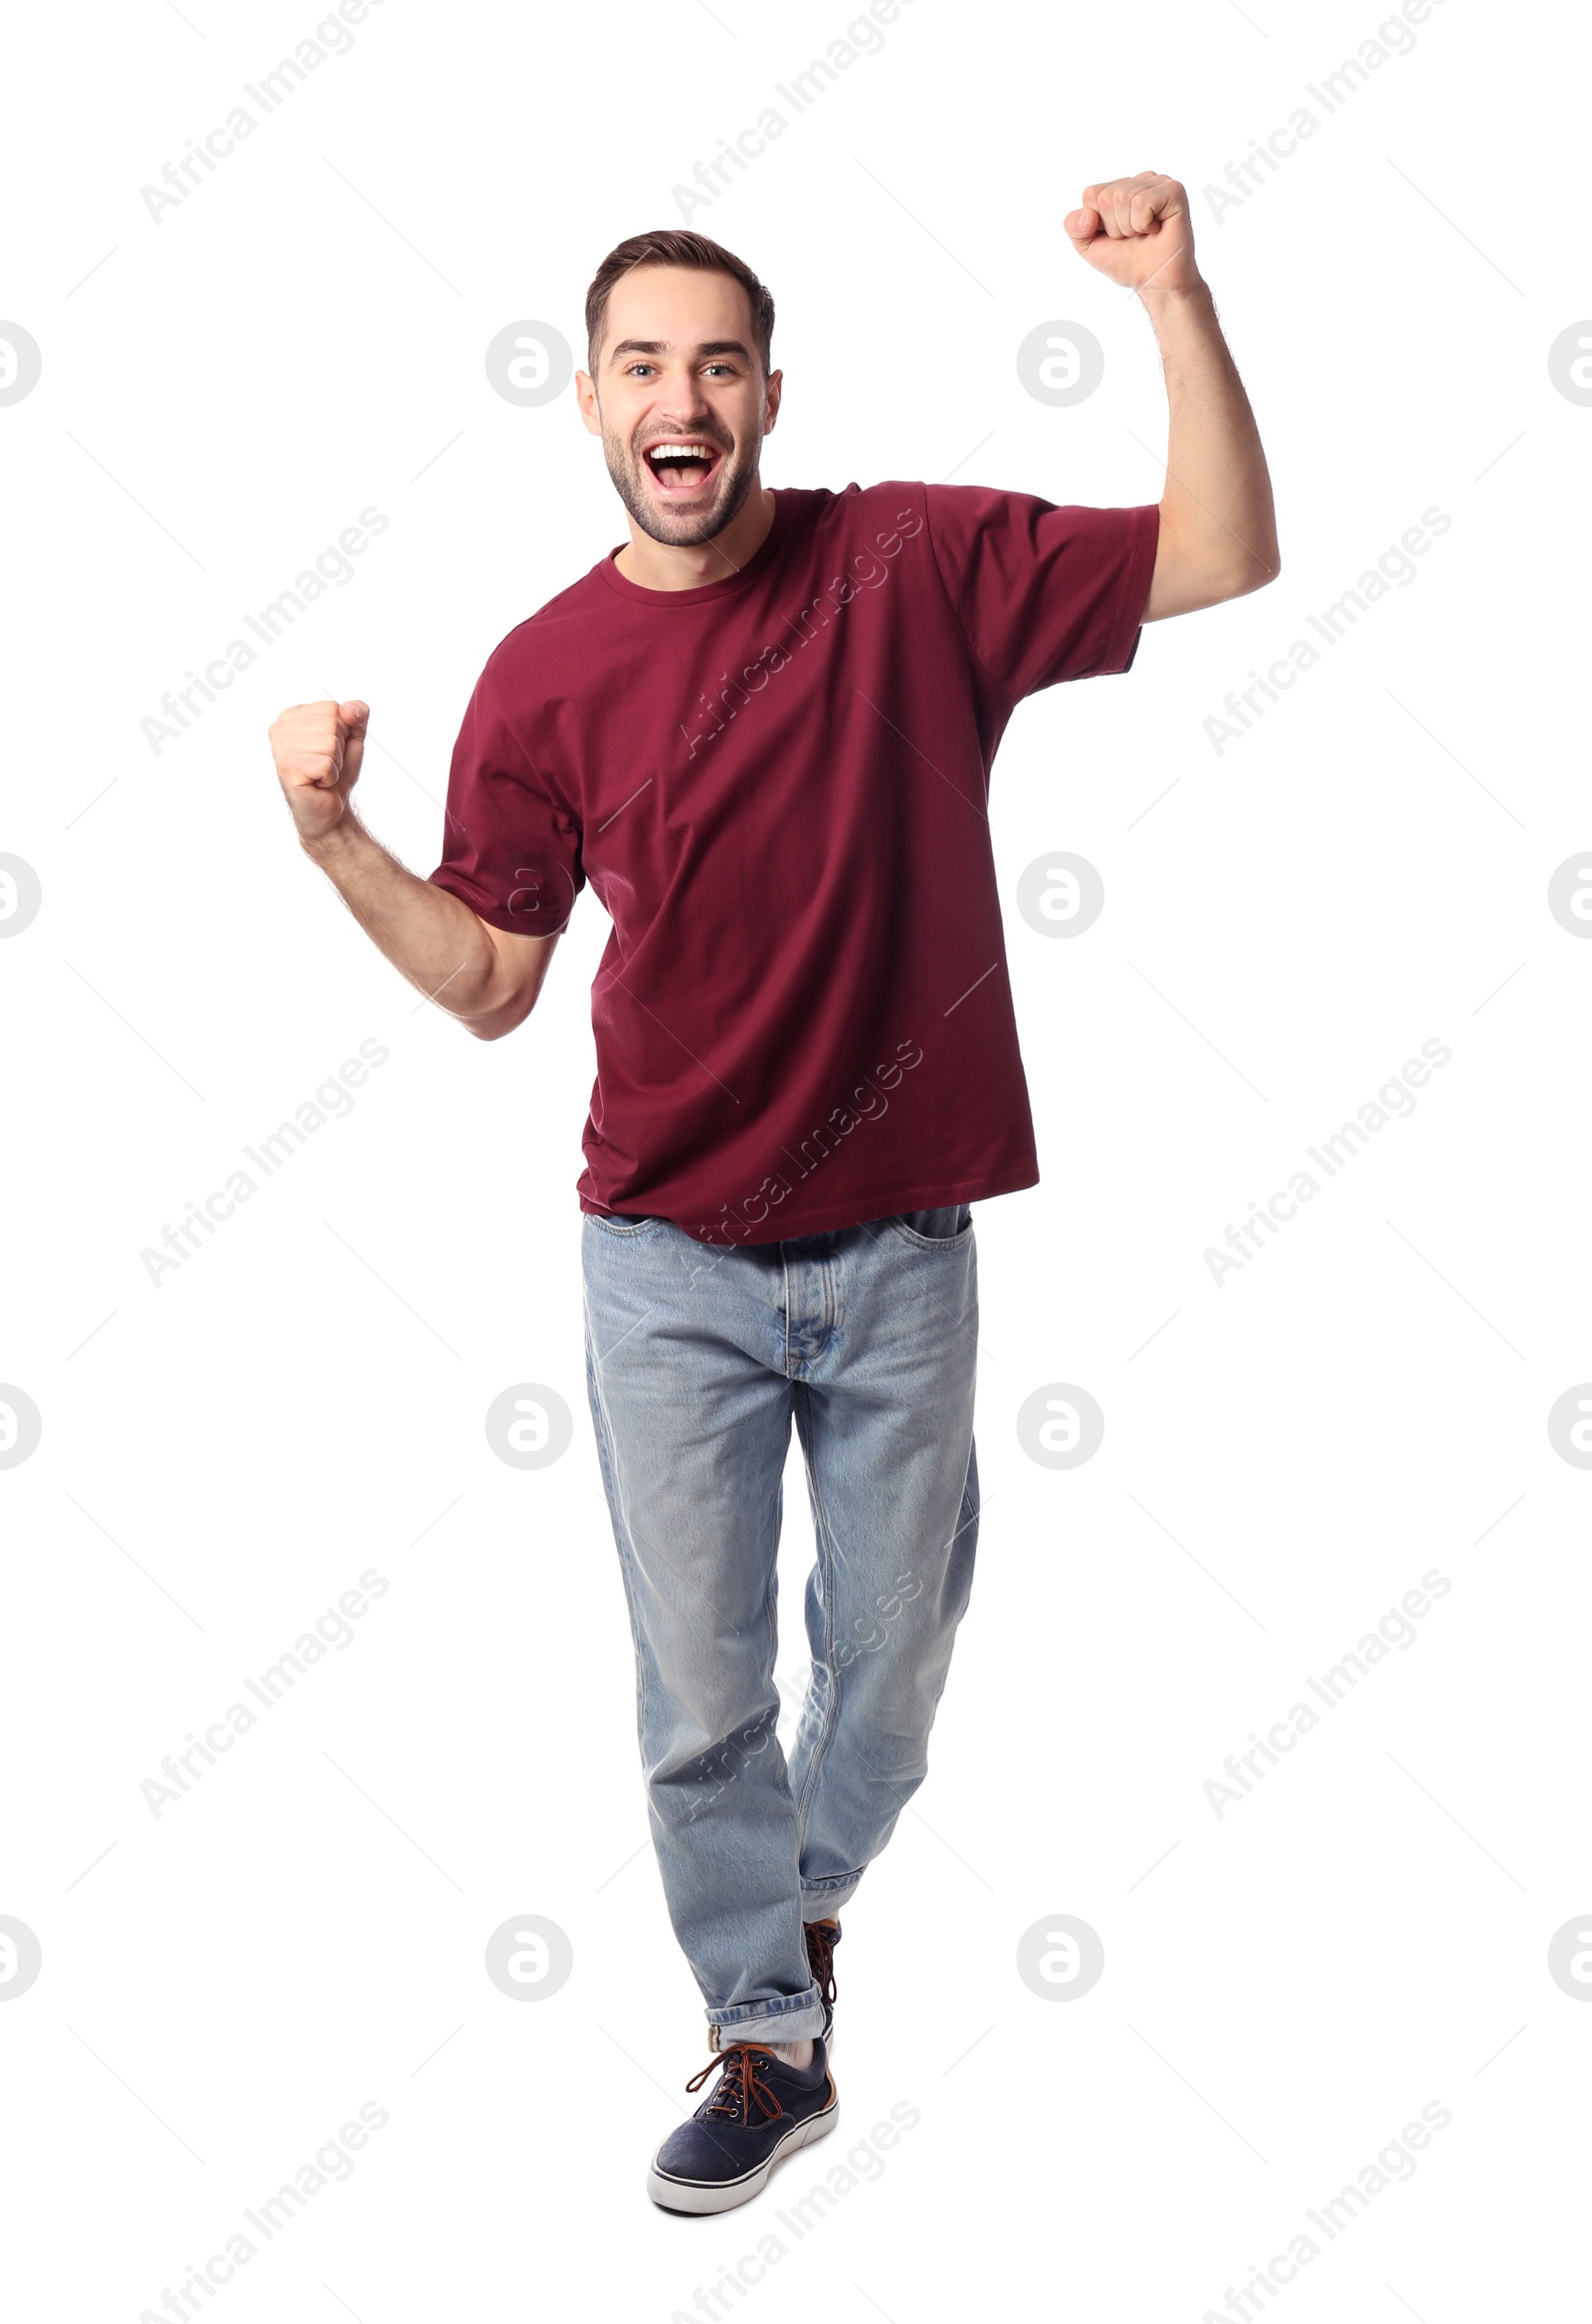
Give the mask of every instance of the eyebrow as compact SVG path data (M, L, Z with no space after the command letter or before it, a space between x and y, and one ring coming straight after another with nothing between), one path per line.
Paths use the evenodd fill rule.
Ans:
M670 352L671 342L631 338L618 342L610 351L610 362L626 354L659 355ZM735 354L750 362L750 351L741 341L724 339L698 343L694 352L699 358L728 354Z

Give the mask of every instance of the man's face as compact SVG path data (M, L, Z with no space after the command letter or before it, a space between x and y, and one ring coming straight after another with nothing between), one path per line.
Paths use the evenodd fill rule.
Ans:
M623 278L610 297L593 375L579 374L576 386L587 430L601 435L609 474L632 519L654 541L689 547L714 538L738 515L756 480L762 440L777 415L781 379L776 371L765 384L752 336L750 302L740 285L723 273L646 264Z

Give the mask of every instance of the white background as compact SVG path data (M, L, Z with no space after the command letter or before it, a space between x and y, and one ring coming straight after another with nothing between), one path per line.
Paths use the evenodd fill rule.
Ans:
M1539 2311L1576 2270L1591 2014L1547 1976L1549 1938L1591 1903L1584 1744L1589 1475L1549 1445L1548 1406L1587 1375L1586 945L1548 915L1549 874L1587 839L1578 565L1591 413L1553 388L1547 347L1592 308L1577 182L1587 62L1567 22L1449 2L1331 117L1303 92L1376 31L1374 7L1155 0L1127 12L919 1L694 223L742 252L775 291L786 403L763 473L772 485L945 477L1117 505L1159 497L1165 402L1146 317L1075 259L1060 226L1088 180L1154 165L1189 184L1201 257L1259 416L1278 491L1286 571L1266 593L1144 634L1130 677L1053 691L1020 709L996 768L994 828L1044 1183L982 1207L981 1560L923 1789L846 1919L838 2136L716 2223L656 2213L641 2178L702 2054L699 2002L664 1917L636 1766L629 1636L582 1391L575 1177L593 1058L584 997L608 925L588 892L532 1021L503 1044L476 1044L389 971L292 841L264 738L283 705L333 690L374 704L363 811L417 870L438 861L447 756L470 686L497 639L622 537L622 516L570 395L526 411L491 391L483 351L505 322L542 317L578 346L584 285L616 239L681 217L671 191L846 28L845 6L531 9L392 0L157 225L138 192L314 27L312 6L132 0L30 14L12 33L2 313L43 347L41 384L0 414L8 688L0 842L43 881L39 918L4 946L8 1197L0 1371L41 1408L40 1448L1 1476L6 1827L0 1906L40 1939L40 1980L0 2008L0 2154L16 2314L132 2324L371 2099L388 2124L210 2303L224 2318L671 2317L772 2230L790 2247L736 2310L929 2324L979 2311L1197 2320L1435 2100L1453 2122L1274 2303L1289 2316L1447 2323ZM138 1255L368 1037L391 1055L337 1120L157 1290ZM370 1568L391 1585L338 1651L158 1819L138 1789ZM1217 756L1201 724L1434 505L1451 530L1262 724ZM1431 1038L1452 1062L1257 1258L1217 1286L1201 1256ZM1295 1753L1218 1819L1202 1788L1434 1567L1452 1590ZM138 726L370 505L390 526L302 620L158 756ZM1081 941L1046 942L1014 910L1019 873L1055 847L1099 867L1107 908ZM528 1474L493 1457L484 1410L512 1382L547 1382L576 1414L570 1452ZM1107 350L1101 389L1062 411L1023 392L1017 343L1051 317L1086 322ZM502 1998L482 1970L488 1934L529 1912L569 1933L574 1974L534 2007ZM1104 1446L1069 1473L1026 1458L1015 1411L1056 1380L1099 1398ZM1063 2005L1018 1980L1019 1937L1060 1912L1100 1932L1104 1977ZM773 2218L902 2101L921 2119L799 2242ZM1220 221L1201 190L1305 103L1319 131ZM807 1501L792 1468L783 1681L798 1686Z

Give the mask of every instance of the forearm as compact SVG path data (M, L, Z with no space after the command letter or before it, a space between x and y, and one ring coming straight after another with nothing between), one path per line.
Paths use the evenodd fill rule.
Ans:
M1169 406L1167 469L1160 513L1163 539L1178 543L1178 560L1163 559L1146 611L1147 620L1191 610L1260 588L1276 576L1280 563L1271 480L1253 412L1219 324L1210 288L1202 281L1187 289L1162 289L1151 281L1139 293L1158 336Z
M305 854L327 875L353 916L389 961L419 990L478 1031L497 1033L515 1000L514 984L487 927L465 903L445 890L412 874L380 845L349 808L328 833L299 841Z

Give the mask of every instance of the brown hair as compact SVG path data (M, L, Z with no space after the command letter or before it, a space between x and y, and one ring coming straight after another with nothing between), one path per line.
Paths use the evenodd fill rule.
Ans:
M751 307L753 340L766 379L771 370L771 340L775 315L773 297L747 265L721 245L698 233L665 228L635 235L617 245L600 264L586 295L585 316L590 365L601 336L610 295L618 282L636 267L652 264L720 272L732 277L746 293Z

